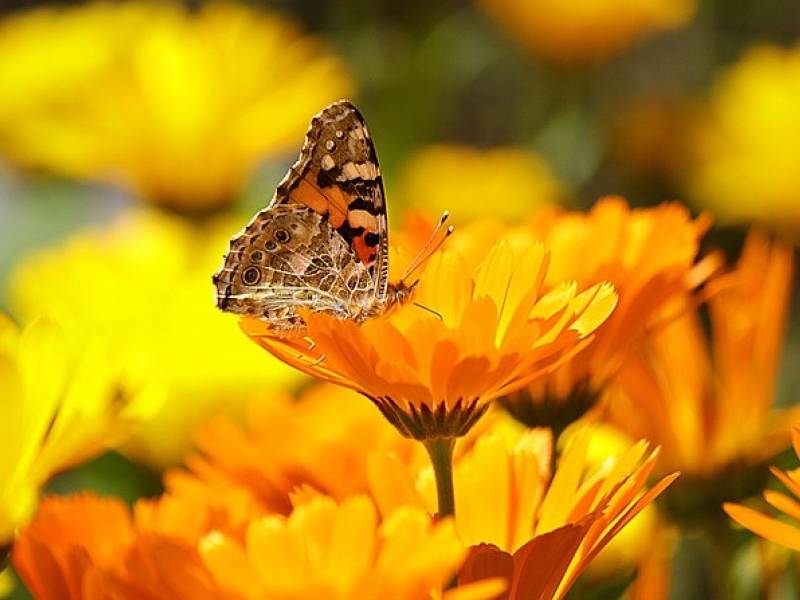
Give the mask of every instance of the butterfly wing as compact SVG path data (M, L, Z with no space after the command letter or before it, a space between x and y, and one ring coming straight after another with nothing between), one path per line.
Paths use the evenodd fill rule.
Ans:
M270 205L256 215L240 234L233 238L222 267L214 276L218 306L224 310L258 317L269 322L276 331L291 332L304 328L298 309L304 307L346 318L364 319L385 303L388 282L387 225L383 187L375 151L362 117L349 102L341 101L328 107L313 119L298 160L280 184Z
M295 203L307 206L325 219L353 252L357 260L366 266L376 281L375 296L380 300L385 299L388 285L388 239L385 194L376 152L363 117L349 101L339 101L329 106L313 118L298 160L278 187L272 204Z

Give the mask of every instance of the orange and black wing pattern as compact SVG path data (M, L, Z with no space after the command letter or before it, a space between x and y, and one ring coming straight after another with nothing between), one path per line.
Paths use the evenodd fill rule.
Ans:
M349 101L343 100L330 105L313 118L298 159L278 187L271 206L293 203L305 205L321 216L352 250L358 260L368 268L377 283L376 297L382 299L386 297L388 281L388 245L386 205L382 179L376 153L365 122L358 110Z

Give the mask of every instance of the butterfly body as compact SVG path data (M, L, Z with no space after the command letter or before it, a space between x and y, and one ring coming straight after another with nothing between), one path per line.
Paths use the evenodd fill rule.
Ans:
M414 287L401 281L393 285L388 283L388 240L385 196L376 154L363 118L348 101L338 101L313 118L298 160L279 185L269 206L256 214L243 231L232 239L222 266L213 278L217 291L217 304L223 310L259 318L267 322L277 335L298 335L306 329L300 312L303 308L361 322L383 313L408 298Z

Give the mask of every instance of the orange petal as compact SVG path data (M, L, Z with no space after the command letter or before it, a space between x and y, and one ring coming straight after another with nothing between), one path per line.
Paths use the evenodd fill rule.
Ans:
M800 530L749 508L734 503L724 503L723 508L732 519L747 529L766 539L787 547L795 551L800 551Z

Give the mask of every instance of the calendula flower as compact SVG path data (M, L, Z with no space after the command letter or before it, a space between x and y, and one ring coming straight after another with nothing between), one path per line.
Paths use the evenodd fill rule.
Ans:
M644 487L658 455L643 442L634 445L620 455L595 468L590 468L587 452L589 437L586 430L571 440L561 457L555 473L550 475L551 433L547 430L531 430L521 434L506 436L493 432L478 439L472 450L455 462L454 473L456 503L455 526L464 544L470 547L470 553L459 575L460 584L470 583L491 575L509 580L509 589L500 598L558 598L564 595L592 560L630 521L671 483L677 475L667 476L649 490ZM370 473L372 491L381 510L390 513L400 506L422 505L431 508L434 501L430 478L413 474L394 456L376 454L371 458Z
M776 454L788 443L789 424L799 416L796 410L782 411L774 408L775 384L786 324L793 269L793 251L790 245L772 241L753 232L748 238L735 269L716 279L710 292L711 340L707 341L699 317L690 311L651 337L641 350L629 360L609 394L609 418L634 436L646 436L663 447L663 463L666 469L679 469L688 475L679 487L697 491L686 498L697 506L697 497L710 498L709 503L717 507L722 500L746 496L754 485L752 467ZM676 488L674 501L681 502Z
M248 317L241 320L244 331L255 341L282 360L307 373L365 394L403 435L421 440L440 437L455 438L466 433L493 399L508 394L565 359L608 317L617 302L613 287L603 282L580 289L573 283L561 283L545 294L543 287L550 257L541 244L533 244L515 255L508 244L501 243L493 247L486 258L473 271L457 253L441 252L432 257L421 275L413 301L428 310L410 304L359 325L320 313L306 313L307 335L297 338L274 337L266 323Z
M706 218L693 219L685 208L677 204L664 204L653 208L631 209L623 199L611 197L600 200L589 213L563 212L552 209L536 214L530 223L508 231L495 223L484 221L463 229L452 239L452 245L466 255L470 263L476 263L498 236L504 235L514 248L524 247L538 239L550 250L552 259L543 284L543 289L555 289L563 280L575 280L580 288L603 279L612 283L619 297L618 305L604 325L596 330L593 342L548 376L539 378L524 391L506 399L505 403L515 416L530 426L548 426L560 431L594 405L601 391L615 375L633 348L667 320L665 308L691 293L716 267L718 260L714 255L697 263L699 243L709 224Z
M725 503L723 507L726 513L734 520L745 528L766 539L786 547L796 552L800 552L800 527L777 519L745 506L733 503ZM774 490L764 490L764 498L769 505L797 522L800 518L800 469L785 471L772 467L771 470L774 475L796 498ZM796 456L800 457L800 428L794 427L792 431L792 440Z
M196 437L199 453L189 456L186 463L188 469L176 469L165 475L166 487L179 496L193 495L197 490L206 490L205 495L225 496L233 490L245 491L264 512L290 514L293 499L297 494L320 493L338 500L367 491L367 459L371 452L382 450L403 458L404 462L419 463L424 456L419 456L417 445L401 437L360 395L339 386L323 384L311 388L296 400L287 395L275 394L255 399L249 407L247 423L245 427L228 417L218 417L202 428Z
M12 163L72 177L118 183L146 200L190 212L206 211L230 204L261 161L291 148L307 126L307 114L352 91L351 80L342 63L316 39L306 35L285 18L236 3L205 3L190 10L178 2L96 2L74 7L37 9L9 16L0 25L0 89L4 90L0 105L0 153Z
M696 7L696 0L648 0L632 3L621 0L581 0L566 2L555 0L478 0L477 4L485 10L495 23L523 47L535 54L554 61L569 63L588 63L601 61L620 52L639 40L666 30L677 28L685 24L693 17Z
M139 421L157 409L158 398L136 388L135 383L121 379L117 365L95 340L79 347L66 338L57 324L50 320L38 319L20 331L5 317L0 314L0 424L4 450L0 455L0 548L10 543L16 529L31 517L36 505L40 488L55 474L89 458L122 441Z
M271 516L251 524L244 544L232 541L221 536L207 536L200 547L205 564L225 592L245 599L272 598L289 600L307 598L355 599L392 598L413 600L428 598L434 589L440 589L452 576L463 558L464 549L449 518L434 524L424 510L409 508L400 509L381 523L374 505L365 496L355 496L338 505L328 498L316 498L296 509L289 517ZM477 597L492 598L491 593Z
M800 203L797 198L797 190L800 185L800 116L794 108L800 101L800 47L786 49L768 46L761 46L749 50L738 63L722 75L714 86L706 115L699 124L696 143L697 161L690 176L690 185L697 204L711 210L722 220L730 222L749 222L754 220L797 232L800 227Z
M353 600L389 597L412 600L424 600L452 576L465 553L450 520L434 523L422 510L407 508L382 521L370 501L361 495L338 504L326 497L315 497L286 516L264 515L252 518L242 535L211 528L211 522L185 501L177 510L167 510L161 519L153 519L154 510L142 511L138 504L133 517L121 501L85 495L64 498L49 498L42 504L35 520L21 533L13 554L14 566L36 599L81 599L87 596L126 599L175 597L196 599L233 600L252 598L301 599L315 597ZM469 597L489 599L499 591L497 582L481 588L485 593Z
M43 500L35 519L20 534L13 551L13 564L23 582L35 598L43 600L81 600L87 597L132 599L139 598L190 598L202 600L222 600L223 596L202 564L197 548L197 540L187 540L184 534L176 531L182 525L188 525L190 531L196 529L187 516L197 514L197 510L187 513L174 513L182 518L172 521L168 532L156 530L149 524L141 527L131 515L127 506L118 499L102 498L89 494L81 494L62 498L52 497ZM192 508L187 502L183 509Z
M452 217L464 221L489 215L509 221L526 217L534 207L558 202L566 194L547 164L539 155L521 148L505 147L482 149L456 145L437 145L424 148L413 155L403 167L399 179L396 196L412 206L436 215L458 206ZM495 203L490 199L503 199Z
M122 215L116 223L76 234L66 242L23 259L11 275L10 304L25 322L44 312L57 315L72 338L101 337L129 374L166 398L162 406L139 430L128 451L154 465L161 466L178 463L189 450L194 432L209 416L222 410L239 415L255 393L293 380L292 372L276 362L270 362L241 336L234 322L215 310L207 273L220 261L215 249L222 246L231 225L222 222L195 226L152 212Z

